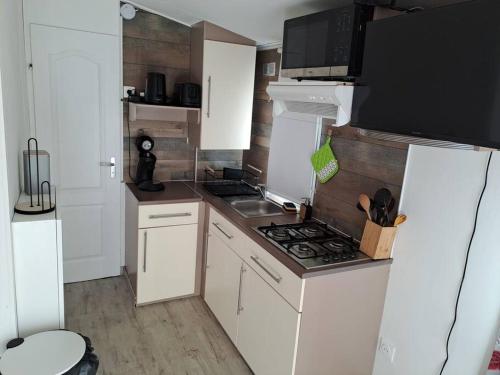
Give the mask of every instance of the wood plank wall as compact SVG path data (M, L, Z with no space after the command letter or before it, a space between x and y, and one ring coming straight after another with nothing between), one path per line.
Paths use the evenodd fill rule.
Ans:
M254 100L253 107L252 129L251 148L243 152L243 164L244 168L248 169L247 165L249 164L263 171L260 180L261 183L265 183L267 179L267 171L270 141L273 117L273 104L265 90L271 81L277 81L281 64L281 56L276 49L257 51L255 78ZM263 64L274 62L276 65L276 75L273 77L264 76L263 71Z
M123 20L123 85L128 86L133 86L140 91L145 89L146 76L148 72L159 72L166 75L167 89L167 96L173 96L174 84L180 82L189 82L190 76L190 40L191 28L163 17L140 10L132 21ZM181 123L157 121L147 121L127 122L128 107L124 103L124 180L130 183L131 179L128 174L129 159L128 154L128 126L130 126L131 142L131 173L134 178L137 163L138 153L134 144L135 138L141 129L155 140L155 146L153 152L157 157L155 173L155 178L161 180L194 180L195 149L187 143L187 127L185 123ZM223 166L240 167L242 159L242 151L204 151L199 154L199 168L209 165L214 168L222 168Z
M400 143L381 141L362 136L354 128L346 127L334 128L332 146L340 165L340 172L331 180L325 184L318 183L313 208L313 216L330 224L359 239L361 238L365 220L365 215L356 208L359 194L363 192L371 196L381 187L388 187L399 201L406 163L406 159L408 146ZM257 52L256 80L255 85L251 149L243 153L243 165L251 164L263 170L262 183L266 182L270 138L272 130L272 102L264 91L270 81L278 78L263 77L262 64L273 61L280 67L280 54L275 49ZM324 142L329 121L324 121L322 142Z
M367 216L356 208L358 198L360 193L367 193L371 198L378 189L384 187L389 189L396 198L396 207L398 207L405 170L408 145L394 142L380 141L360 135L356 129L348 126L344 127L334 128L333 139L331 144L340 166L338 174L325 184L318 183L313 208L313 216L329 223L360 240ZM326 137L326 131L329 126L329 121L324 121L322 143Z

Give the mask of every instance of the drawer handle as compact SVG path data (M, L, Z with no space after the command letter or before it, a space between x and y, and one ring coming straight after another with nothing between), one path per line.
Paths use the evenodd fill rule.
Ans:
M222 233L229 239L232 239L233 237L233 236L224 231L221 227L219 223L217 223L213 222L212 224Z
M147 248L147 231L145 231L144 234L144 240L143 257L143 272L146 273L146 266Z
M282 277L278 275L279 276L277 276L267 268L266 267L260 260L259 258L255 256L251 256L251 259L261 268L275 281L278 283L280 283L282 279Z
M163 214L149 215L149 219L157 219L170 218L181 217L185 217L192 216L192 213L191 213L185 212L187 213L181 213Z

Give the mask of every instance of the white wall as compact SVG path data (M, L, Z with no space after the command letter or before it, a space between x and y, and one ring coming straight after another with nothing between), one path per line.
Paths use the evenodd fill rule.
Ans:
M25 144L29 135L29 121L27 105L27 90L25 66L22 12L22 2L18 0L0 0L0 65L2 72L2 81L5 127L5 134L7 150L7 166L9 190L9 205L12 211L14 205L18 198L20 189L20 182L19 171L21 146Z
M27 96L23 37L22 2L18 0L0 0L0 99L0 120L0 353L3 353L5 341L16 335L15 297L13 279L10 222L13 212L13 207L19 195L20 187L19 171L21 146L26 140L29 134L29 130L26 100Z
M1 70L0 71L0 356L5 349L5 344L9 339L17 336L17 327L15 305L14 280L13 273L11 233L10 230L10 210L7 177L7 169L5 139L5 132L1 85L2 81Z
M438 375L445 356L445 342L452 321L455 301L462 272L469 239L472 231L475 209L482 188L488 153L411 146L408 161L400 211L408 215L408 221L400 227L393 251L394 261L392 266L380 336L396 347L395 360L393 364L378 351L373 375ZM478 219L478 226L471 250L468 269L462 293L457 322L451 339L450 356L444 375L484 375L500 323L500 249L499 245L500 223L500 153L496 152L493 157L490 169L490 178Z

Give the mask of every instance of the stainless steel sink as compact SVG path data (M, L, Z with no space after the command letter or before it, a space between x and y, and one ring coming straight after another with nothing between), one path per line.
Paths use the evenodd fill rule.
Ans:
M274 203L266 200L260 199L246 199L244 200L240 199L238 200L227 200L230 206L242 216L246 218L256 217L273 216L279 215L283 214L281 207Z

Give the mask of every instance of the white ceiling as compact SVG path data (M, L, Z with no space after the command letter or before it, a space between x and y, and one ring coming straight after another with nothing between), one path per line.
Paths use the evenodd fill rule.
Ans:
M282 39L283 23L285 19L291 18L352 3L354 0L124 0L142 8L159 14L190 26L202 20L206 20L256 41L258 45L262 45L280 43ZM397 5L403 7L409 7L417 5L428 7L460 1L464 0L397 0Z
M349 3L353 0L134 0L130 2L146 10L150 10L187 25L191 25L202 20L206 20L256 41L258 45L272 44L281 42L283 25L283 20Z

